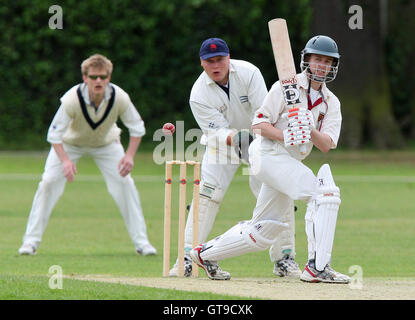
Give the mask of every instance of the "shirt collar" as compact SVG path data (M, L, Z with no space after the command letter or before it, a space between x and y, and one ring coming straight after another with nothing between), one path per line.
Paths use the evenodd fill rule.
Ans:
M88 89L88 85L84 83L82 83L81 86L81 93L84 100L86 104L91 105L92 105L91 99L90 98ZM105 101L109 101L111 97L112 92L112 88L109 83L106 88L103 102Z
M297 79L299 86L307 91L308 91L309 86L310 82L307 76L306 71L303 71L301 74L297 75ZM322 83L321 91L325 100L329 98L331 94L331 93L328 89L325 83Z

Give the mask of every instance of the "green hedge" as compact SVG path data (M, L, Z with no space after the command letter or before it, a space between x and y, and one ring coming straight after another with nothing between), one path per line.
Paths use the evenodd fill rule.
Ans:
M47 9L54 3L44 0L5 0L0 7L0 32L2 41L0 47L0 149L17 149L47 147L45 139L48 127L59 105L59 98L74 84L81 81L80 64L89 55L98 52L108 56L114 64L112 81L126 90L145 121L148 133L144 139L151 142L153 132L166 121L185 120L186 128L197 126L187 103L192 84L201 72L198 53L201 42L208 37L218 36L224 38L230 46L232 57L251 61L262 69L269 88L275 79L276 73L267 28L267 20L281 15L289 19L296 51L300 49L308 35L309 1L267 1L263 0L247 1L192 0L104 1L97 0L79 1L65 1L59 4L63 10L63 30L49 30L48 23L51 16Z
M227 41L231 50L231 57L250 61L260 67L269 89L277 77L268 32L267 20L277 17L284 17L288 20L293 52L299 53L309 37L311 20L322 16L313 15L312 0L283 1L279 0L247 0L231 1L209 0L146 0L104 1L98 0L78 1L72 0L57 2L43 0L2 0L0 7L0 149L35 149L49 147L45 139L48 127L59 105L59 98L74 84L81 81L80 64L89 55L99 52L109 57L115 63L112 81L127 91L146 123L147 133L143 143L151 144L153 132L168 121L184 120L186 128L197 127L187 102L192 85L202 70L200 64L198 54L201 42L208 37L219 36ZM395 115L399 121L407 116L413 103L413 87L407 86L402 89L402 73L411 81L408 58L415 44L408 34L398 29L397 9L390 12L391 20L390 33L386 47ZM63 30L52 30L47 26L50 18L49 7L54 4L60 5L63 10ZM298 67L299 58L298 54L294 56ZM409 130L408 125L401 130Z

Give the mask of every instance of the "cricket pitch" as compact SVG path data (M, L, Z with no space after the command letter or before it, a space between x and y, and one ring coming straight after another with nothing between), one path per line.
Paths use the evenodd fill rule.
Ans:
M296 279L276 278L233 278L227 281L213 281L207 278L162 278L116 277L109 275L72 275L65 278L77 280L92 281L159 288L213 293L231 295L249 298L256 298L268 300L415 300L415 278L364 278L360 286L356 286L344 284L305 283Z

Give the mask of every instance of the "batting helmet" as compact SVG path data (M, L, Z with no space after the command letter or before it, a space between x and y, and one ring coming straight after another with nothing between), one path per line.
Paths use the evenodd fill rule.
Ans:
M308 72L308 76L313 80L320 82L330 82L334 80L337 74L340 61L340 56L336 42L328 36L318 35L310 39L301 53L301 64L300 66L302 71L307 70ZM331 57L334 59L330 70L327 75L323 78L312 74L308 68L309 66L308 59L307 59L310 54L317 54L326 56Z

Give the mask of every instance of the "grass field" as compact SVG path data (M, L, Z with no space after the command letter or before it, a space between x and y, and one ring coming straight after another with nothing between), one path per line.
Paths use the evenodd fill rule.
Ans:
M182 299L247 299L246 295L210 293L156 288L146 286L78 280L80 276L96 275L135 279L146 278L161 278L163 234L164 167L153 164L151 153L137 153L133 175L140 194L150 240L160 253L156 256L144 257L136 255L121 216L114 202L107 192L105 184L92 159L84 157L78 164L78 174L73 183L69 184L54 210L37 255L33 256L19 256L17 251L21 243L31 205L43 168L47 153L21 153L1 152L0 160L0 299L132 299L136 300L155 299L159 300ZM415 226L415 152L355 152L333 151L324 156L314 151L305 163L316 172L323 163L330 162L335 179L341 190L342 202L338 218L332 265L340 272L349 274L349 266L359 265L363 272L363 279L388 278L392 279L415 278L415 248L414 244ZM233 181L222 205L210 238L223 232L240 220L250 219L255 200L249 189L247 177L239 172ZM272 279L272 265L266 251L226 260L220 266L231 273L233 278ZM305 203L296 203L299 209L296 214L296 243L297 261L301 266L306 262L307 248L304 227L304 217ZM49 289L49 268L54 265L60 266L65 276L62 290ZM177 222L174 218L172 239L176 239ZM200 281L205 281L206 276L199 271ZM176 255L176 249L172 248L172 261Z

